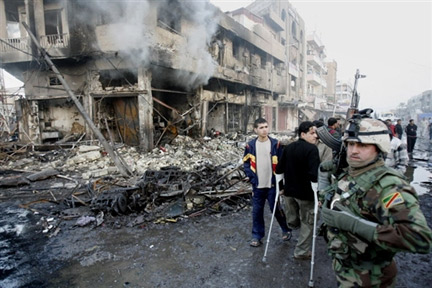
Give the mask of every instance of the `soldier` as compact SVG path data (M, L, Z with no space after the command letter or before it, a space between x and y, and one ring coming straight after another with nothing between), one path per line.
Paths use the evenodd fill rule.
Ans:
M339 287L394 287L396 278L397 270L396 264L393 258L397 252L429 253L432 241L432 231L428 226L424 216L420 209L416 192L404 179L400 173L385 166L383 156L390 151L390 141L386 125L377 119L363 118L359 115L350 120L350 126L345 132L342 140L347 148L347 161L349 166L337 177L337 181L319 193L323 203L321 211L322 220L327 226L328 253L333 257L333 268L335 272Z

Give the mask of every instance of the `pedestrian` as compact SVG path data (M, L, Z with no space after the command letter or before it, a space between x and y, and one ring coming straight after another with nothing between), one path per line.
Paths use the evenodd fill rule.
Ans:
M329 132L334 138L339 139L340 139L341 136L339 132L338 133L339 125L337 118L331 117L327 120L328 126L328 130Z
M311 249L313 232L314 216L314 192L312 188L311 182L317 182L318 170L320 162L318 151L316 144L317 140L316 128L311 121L304 121L299 125L297 133L299 137L297 141L291 143L284 148L281 158L276 168L276 174L284 174L285 183L283 191L284 202L286 203L286 214L288 226L292 229L300 229L299 234L294 252L294 258L300 260L306 260L311 258Z
M254 123L254 132L259 136L248 142L245 148L243 160L244 166L244 170L252 186L253 191L252 196L252 239L249 246L257 247L263 244L261 240L265 235L264 210L265 203L267 198L272 213L275 204L276 192L276 188L275 169L282 151L281 145L279 141L268 136L269 130L268 124L266 120L262 118L258 118ZM275 216L282 230L282 239L287 242L291 237L291 230L287 225L285 216L278 203L275 213Z
M347 161L349 165L338 177L336 182L320 193L320 199L323 203L321 211L322 220L327 226L328 252L332 257L332 263L339 287L395 287L397 269L394 257L397 252L409 252L426 254L430 252L432 241L432 233L419 206L418 197L413 187L408 184L399 173L385 166L383 156L390 151L390 141L386 125L379 120L367 118L353 120L343 136L343 143L347 148Z
M332 149L328 146L320 139L318 135L317 136L317 142L316 144L318 148L319 154L320 162L331 161L333 157L333 153ZM314 126L317 128L324 126L324 123L318 120L314 120L316 121L313 121Z
M390 151L385 157L385 162L386 166L390 167L404 174L408 165L409 159L407 149L405 143L404 143L398 138L393 136L390 130L389 129L390 140L391 138L390 147Z
M393 136L396 136L396 132L395 125L393 124L391 119L386 119L385 122L387 126L391 132Z
M395 128L396 135L401 141L403 133L403 129L401 123L401 119L398 119L397 124L396 123Z
M409 123L405 128L405 132L407 137L407 148L409 159L412 160L413 158L413 152L417 138L417 125L415 125L414 120L415 119L411 119L410 118Z

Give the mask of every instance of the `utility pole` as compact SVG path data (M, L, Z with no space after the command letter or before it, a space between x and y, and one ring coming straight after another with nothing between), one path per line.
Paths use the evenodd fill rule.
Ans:
M74 102L82 116L93 132L97 137L114 162L118 169L120 173L124 176L129 176L133 174L131 170L121 161L113 149L93 122L87 114L84 108L78 99L74 94L62 75L51 60L44 48L41 47L38 41L31 31L27 24L25 22L21 22L33 41L44 58L46 62L50 67L57 77L62 84L69 96Z

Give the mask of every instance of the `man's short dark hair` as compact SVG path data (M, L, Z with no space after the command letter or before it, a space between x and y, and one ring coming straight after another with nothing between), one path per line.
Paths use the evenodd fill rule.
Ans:
M257 128L259 124L262 124L267 123L267 120L263 118L259 118L255 120L254 124L254 128Z
M330 117L328 120L328 126L332 126L337 123L337 119L333 117Z
M314 122L309 121L305 121L303 122L299 125L298 130L297 132L299 137L300 137L302 132L304 133L308 133L310 129L310 128L316 126L312 123Z
M316 126L318 128L324 126L324 123L322 121L318 120L314 120L313 122L314 126Z

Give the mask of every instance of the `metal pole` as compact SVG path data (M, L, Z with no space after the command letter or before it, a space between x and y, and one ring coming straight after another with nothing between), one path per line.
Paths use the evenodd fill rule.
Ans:
M272 227L274 220L275 213L277 206L280 191L279 190L279 182L284 178L284 174L276 174L276 188L275 203L273 209L271 221L268 233L264 255L262 261L265 262L266 262L266 257L268 249Z
M108 152L118 169L121 174L126 177L132 175L131 170L122 163L117 156L112 148L87 114L84 108L80 102L76 97L65 80L62 75L53 63L43 47L41 47L38 41L31 31L27 24L23 21L22 23L24 27L39 50L47 63L55 74L64 87L69 96L74 102L82 116L93 132L97 137L103 146L106 151Z
M314 282L313 277L314 267L315 253L316 233L318 209L318 201L317 190L316 192L314 188L314 216L313 235L312 248L311 263L310 278L308 286L310 287L314 287Z

